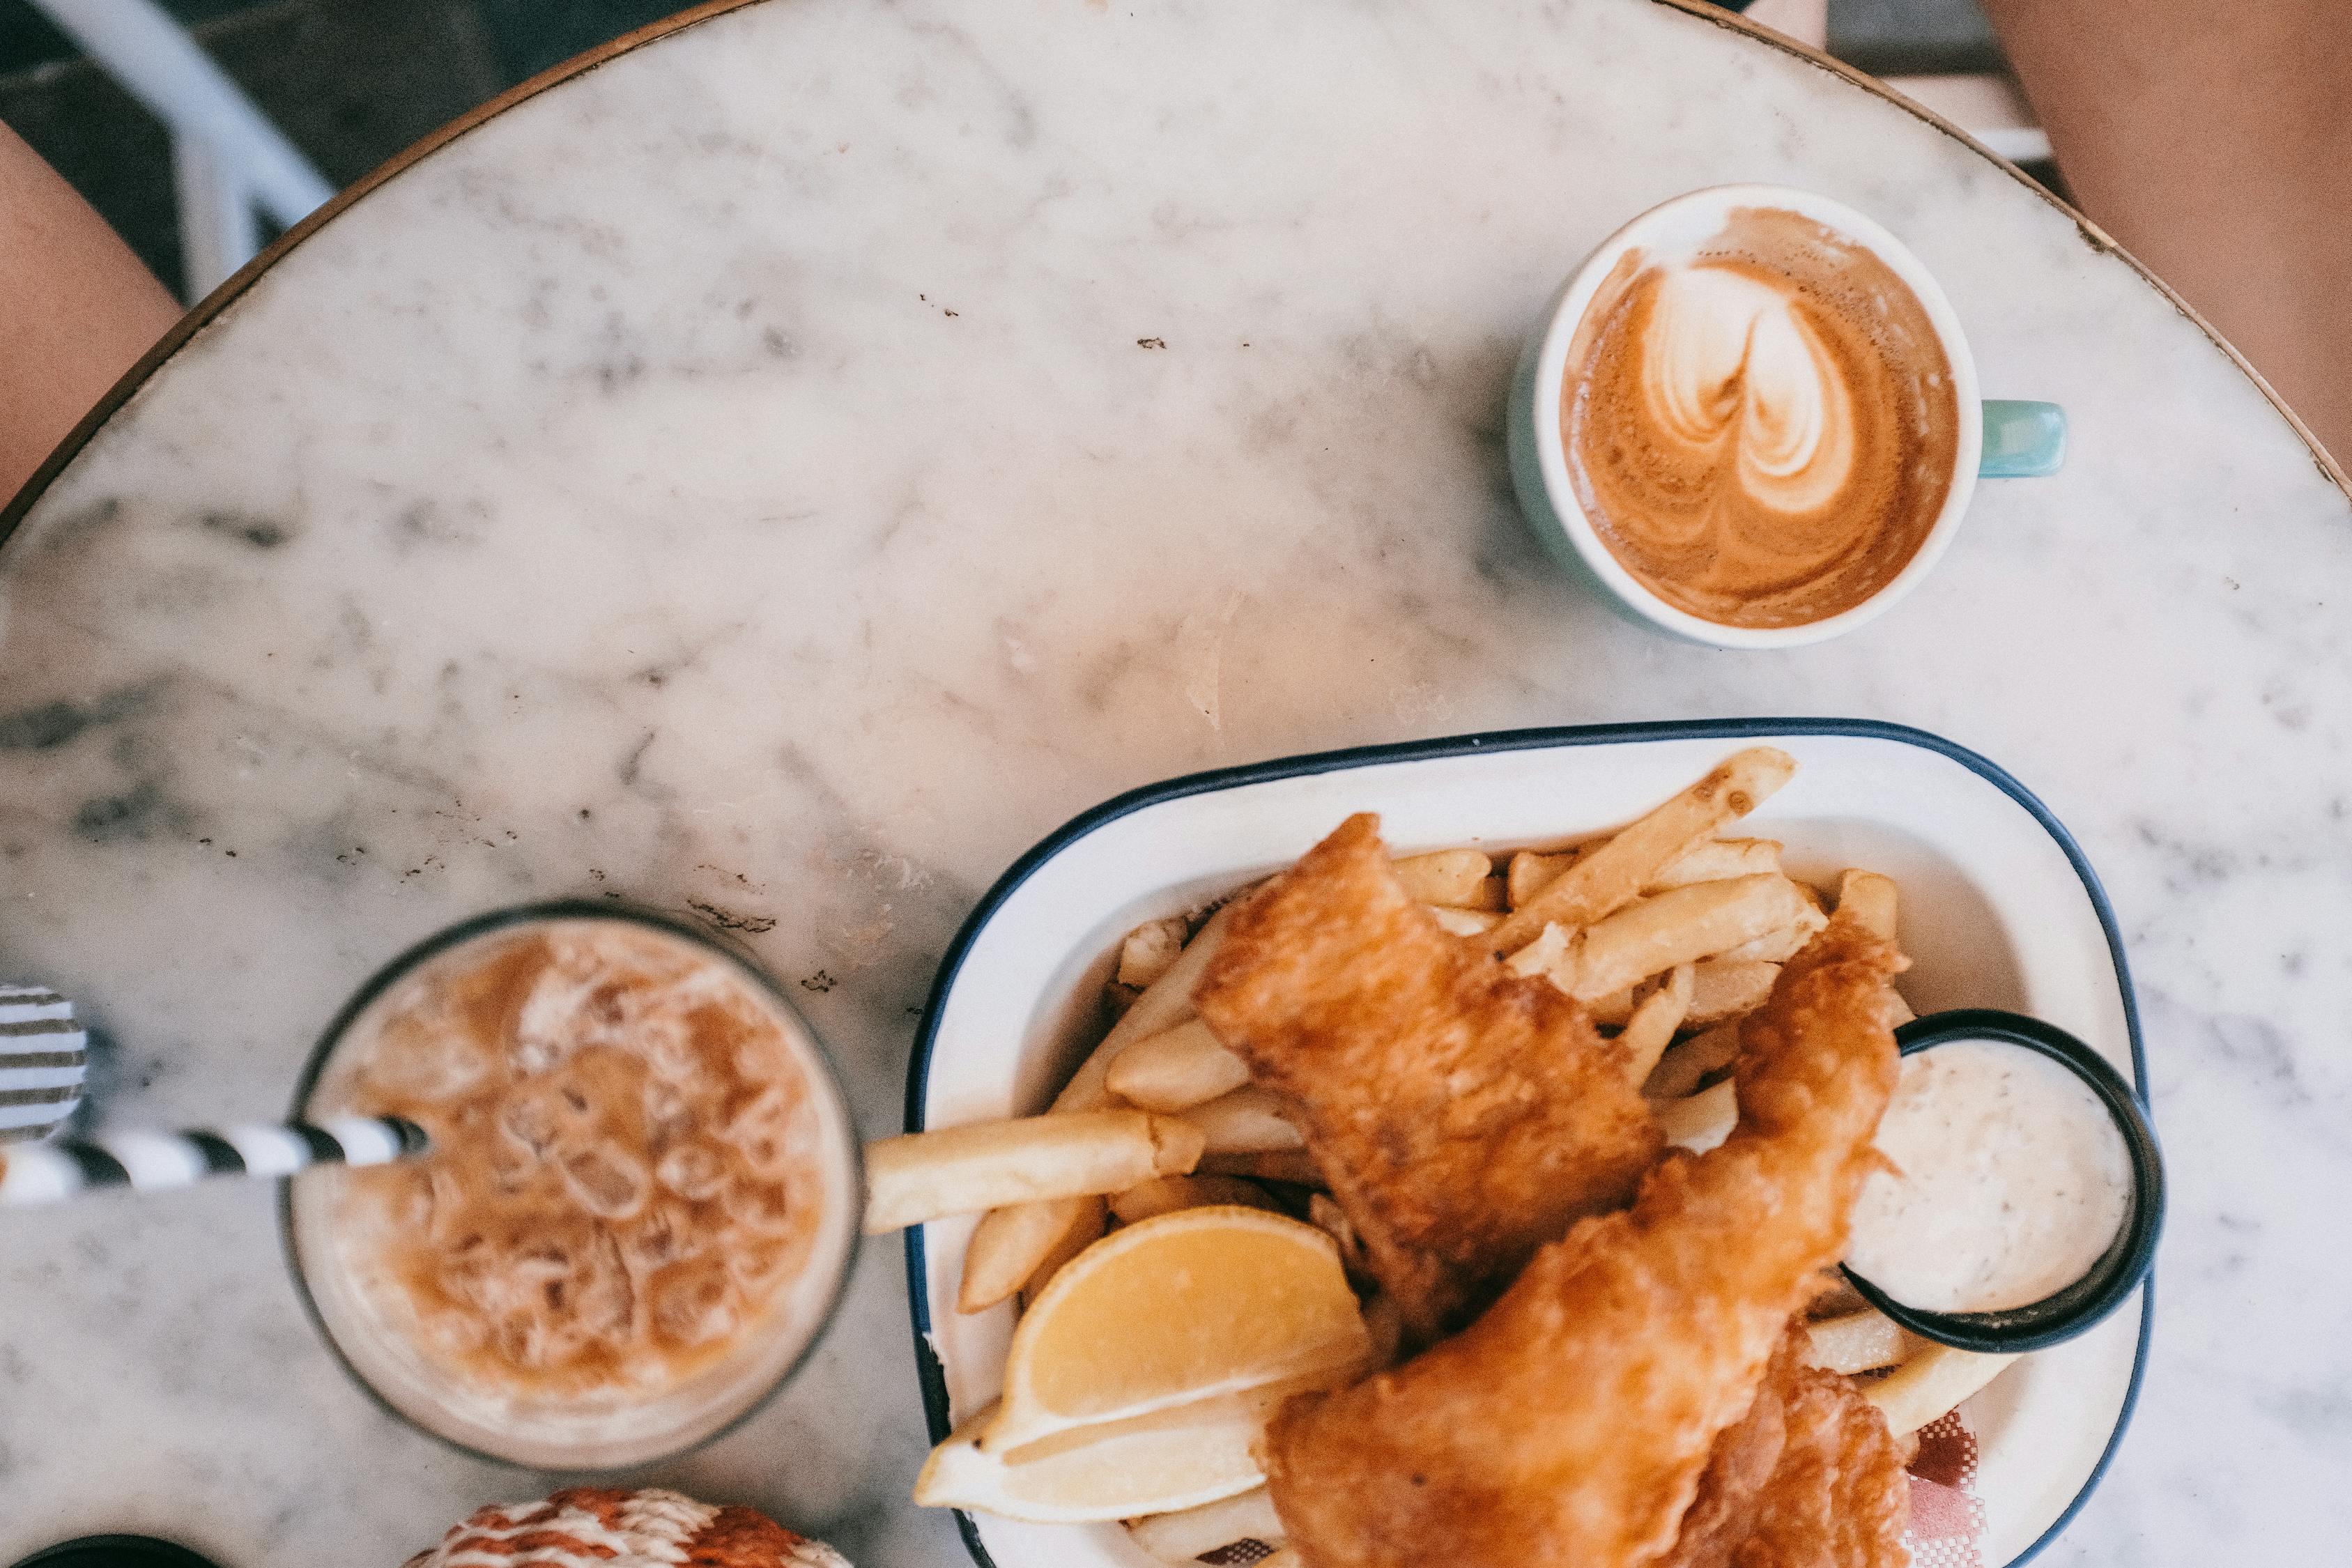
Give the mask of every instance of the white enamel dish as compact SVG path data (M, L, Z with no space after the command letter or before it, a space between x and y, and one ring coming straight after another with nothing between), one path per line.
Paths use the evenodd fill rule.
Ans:
M1192 776L1129 793L1076 819L1028 853L1000 879L964 926L941 965L909 1067L908 1131L1041 1111L1087 1046L1098 993L1124 934L1143 921L1183 912L1288 863L1353 811L1372 810L1400 853L1464 845L1496 850L1592 836L1628 822L1743 745L1767 741L1798 758L1798 776L1747 821L1757 834L1783 839L1791 873L1822 881L1855 864L1889 873L1901 884L1900 942L1915 963L1899 984L1920 1014L1965 1005L2005 1008L2043 1018L2094 1046L2146 1093L2136 1008L2115 921L2095 875L2064 829L2021 785L1988 760L1923 731L1852 720L1759 720L1514 731L1302 757ZM2153 1286L2092 1331L2016 1366L1963 1408L1978 1436L1988 1568L2023 1563L2057 1533L2095 1485L2126 1426L2146 1353ZM1013 1310L960 1315L953 1299L973 1220L958 1218L908 1231L907 1245L919 1372L933 1440L997 1395ZM983 1568L1149 1568L1118 1525L1049 1526L960 1515L967 1544Z

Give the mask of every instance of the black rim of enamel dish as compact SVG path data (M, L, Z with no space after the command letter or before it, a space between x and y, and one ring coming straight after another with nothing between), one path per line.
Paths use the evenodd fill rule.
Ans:
M929 1069L945 1005L971 947L1005 901L1046 862L1106 823L1161 802L1269 781L1389 763L1494 752L1685 739L1751 741L1794 737L1853 737L1907 745L1945 756L1992 784L2029 814L2060 847L2080 881L2104 931L2120 997L2135 1082L2146 1084L2147 1075L2137 1006L2119 927L2103 886L2072 834L2030 790L1990 759L1931 732L1885 721L1841 718L1769 717L1521 729L1313 753L1185 775L1126 792L1072 819L1024 853L993 884L959 930L937 972L909 1059L904 1130L913 1133L925 1129ZM2141 1279L2142 1309L2131 1373L2106 1443L2077 1492L2042 1533L1999 1568L2019 1568L2042 1551L2070 1523L2103 1479L2130 1424L2145 1374L2154 1317L2154 1270ZM932 1342L923 1226L903 1233L918 1377L933 1443L946 1440L953 1428L945 1371ZM998 1568L970 1512L955 1510L960 1533L979 1568Z
M635 925L674 936L731 964L802 1032L812 1051L824 1091L834 1096L846 1120L850 1179L855 1201L862 1203L865 1173L854 1108L828 1047L780 985L749 953L677 919L625 903L562 900L488 910L451 925L418 942L383 965L349 1000L322 1034L296 1085L290 1119L299 1121L343 1035L373 1000L429 959L480 936L544 920L591 920ZM279 1181L279 1229L288 1271L312 1329L349 1379L379 1407L419 1433L461 1454L509 1466L518 1461L441 1434L394 1404L354 1366L325 1320L305 1274L296 1240L292 1180ZM812 1333L792 1362L743 1410L707 1434L662 1455L619 1468L629 1474L698 1450L733 1432L762 1410L808 1362L836 1320L861 1253L862 1227L853 1225L839 1271ZM594 1467L579 1470L536 1467L552 1474L611 1474L611 1468Z
M2114 1239L2085 1274L2060 1290L2028 1305L1995 1311L1957 1312L1930 1310L1905 1305L1849 1268L1844 1276L1865 1300L1905 1330L1942 1345L1983 1353L2022 1353L2056 1345L2086 1331L2115 1311L2149 1273L2164 1217L2165 1181L2160 1149L2134 1088L2093 1047L2063 1030L2036 1018L1996 1009L1958 1009L1915 1019L1895 1031L1901 1056L1911 1057L1948 1044L1983 1040L2015 1045L2061 1064L2093 1091L2125 1141L2132 1176L2124 1218Z

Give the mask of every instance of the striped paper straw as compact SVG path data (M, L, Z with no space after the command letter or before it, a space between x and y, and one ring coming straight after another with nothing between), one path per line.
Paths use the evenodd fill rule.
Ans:
M88 1140L64 1140L11 1147L0 1155L0 1207L55 1203L91 1188L126 1186L142 1192L184 1187L212 1175L285 1176L317 1163L381 1164L425 1152L430 1144L422 1128L401 1118L331 1118L320 1124L290 1123L167 1132L132 1131L108 1132Z
M75 1022L73 1004L53 991L38 986L0 985L0 1146L43 1137L74 1112L82 1099L87 1070L87 1033Z

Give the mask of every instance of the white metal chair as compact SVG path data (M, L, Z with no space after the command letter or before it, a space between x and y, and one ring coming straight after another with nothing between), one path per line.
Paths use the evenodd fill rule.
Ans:
M168 128L173 143L173 174L182 231L187 298L201 299L258 252L261 216L288 227L331 197L335 189L184 30L152 0L33 0L33 4Z
M1964 129L1997 154L2015 163L2050 159L2051 145L2012 79L2000 74L1895 75L1884 78L1888 86ZM1826 50L1829 37L1829 0L1755 0L1744 9L1748 18L1816 48Z

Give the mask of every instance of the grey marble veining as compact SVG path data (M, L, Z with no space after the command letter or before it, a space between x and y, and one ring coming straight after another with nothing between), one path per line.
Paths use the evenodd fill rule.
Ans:
M709 20L524 103L390 182L289 254L117 414L0 552L0 973L66 988L106 1036L105 1114L173 1122L273 1110L341 998L400 945L488 904L607 891L734 929L788 982L841 1058L868 1132L893 1127L911 1027L937 957L982 889L1032 840L1100 796L1176 772L1329 746L1528 723L1766 713L1879 716L1935 729L2009 765L2072 826L2114 895L2142 989L2157 1111L2176 1178L2152 1366L2134 1435L2055 1563L2315 1562L2340 1534L2336 1488L2352 1459L2351 1262L2336 1213L2352 1172L2352 988L2346 499L2257 389L2199 329L2062 213L1948 137L1817 66L1653 1L1124 8L1069 0L984 7L793 0ZM2065 402L2074 457L2058 479L1988 483L1939 573L1895 613L1849 639L1783 655L1736 655L1676 645L1608 614L1538 556L1509 502L1499 407L1516 347L1560 277L1617 222L1671 193L1735 178L1810 184L1879 216L1937 271L1972 336L1986 393ZM241 1565L393 1563L474 1503L541 1482L442 1450L367 1404L316 1342L284 1278L269 1192L229 1187L9 1219L0 1244L0 1558L89 1528L164 1529ZM874 1245L817 1362L751 1425L656 1479L767 1506L872 1564L960 1562L951 1526L904 1502L923 1445L896 1247Z

